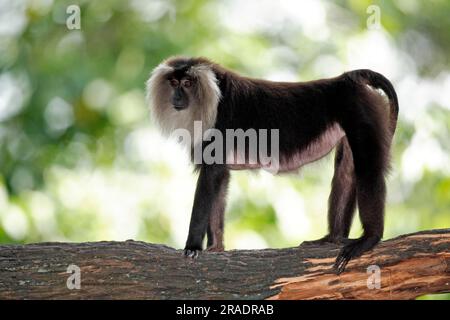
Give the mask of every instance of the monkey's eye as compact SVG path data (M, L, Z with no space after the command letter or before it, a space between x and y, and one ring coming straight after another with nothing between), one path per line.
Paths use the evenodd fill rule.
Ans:
M171 86L174 87L178 86L179 85L179 81L175 79L170 79L169 81Z
M183 81L182 79L182 86L187 87L191 87L192 85L192 81L188 79L184 79Z

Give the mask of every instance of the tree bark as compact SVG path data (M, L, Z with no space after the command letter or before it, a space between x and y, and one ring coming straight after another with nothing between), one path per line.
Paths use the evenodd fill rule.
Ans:
M450 292L450 229L442 229L405 235L383 242L372 251L349 263L345 272L340 275L334 273L332 266L340 247L336 245L308 246L274 250L236 250L219 253L202 252L196 260L182 257L182 251L165 246L136 241L81 243L42 243L22 245L0 245L0 299L412 299L425 294ZM80 268L80 289L69 289L76 275L66 272L71 264Z

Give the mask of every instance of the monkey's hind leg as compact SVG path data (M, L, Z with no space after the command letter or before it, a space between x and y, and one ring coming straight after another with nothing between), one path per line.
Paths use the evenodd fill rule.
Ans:
M359 256L371 249L381 240L383 234L384 222L384 215L386 192L385 175L387 171L389 157L390 139L388 135L389 131L385 124L387 123L377 112L377 106L368 104L366 108L359 108L360 112L367 113L356 118L363 119L372 119L371 122L352 123L350 127L346 128L346 132L352 151L354 162L356 181L357 199L360 217L364 232L362 236L358 239L353 239L342 248L336 260L334 267L338 273L343 272L347 264L351 259Z
M208 229L208 225L212 221L210 217L213 212L215 207L219 207L221 206L216 204L220 203L221 190L226 186L229 179L229 171L224 165L203 165L201 168L197 184L189 229L189 232L184 251L185 256L195 258L202 249L203 240ZM212 234L216 234L216 230L220 228L220 221L217 228L215 223L211 226Z
M329 233L324 237L320 239L311 241L306 241L301 244L307 245L319 245L327 243L345 243L348 237L350 230L352 221L356 207L356 183L355 178L352 152L346 137L343 137L336 149L334 167L335 167L328 207L328 223Z

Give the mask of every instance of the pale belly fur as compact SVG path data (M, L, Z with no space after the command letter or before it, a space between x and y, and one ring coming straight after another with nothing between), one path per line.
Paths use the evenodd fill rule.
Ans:
M276 173L280 173L294 171L307 164L318 160L328 154L334 147L345 135L345 134L341 127L336 123L335 123L314 140L308 147L298 152L289 158L280 153L279 164L279 168ZM232 154L227 156L227 164L230 169L234 170L257 169L264 169L265 166L252 160L251 163L243 163L241 155Z

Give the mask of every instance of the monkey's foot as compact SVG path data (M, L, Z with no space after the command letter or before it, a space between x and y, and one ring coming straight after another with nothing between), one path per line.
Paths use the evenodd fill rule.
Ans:
M339 275L341 273L345 270L346 266L351 259L361 256L365 252L373 248L376 244L380 242L381 237L377 236L362 236L361 238L355 239L349 239L350 243L346 244L341 250L336 259L335 263L333 267Z
M193 259L197 258L201 249L186 249L188 248L184 249L183 255L187 258L191 258Z
M223 245L212 245L208 247L207 246L206 251L211 252L223 252L224 250L224 249Z
M316 240L308 241L304 241L299 245L304 246L314 246L326 244L331 244L329 243L336 244L345 244L349 242L349 238L330 236L331 235L327 235L322 238Z

